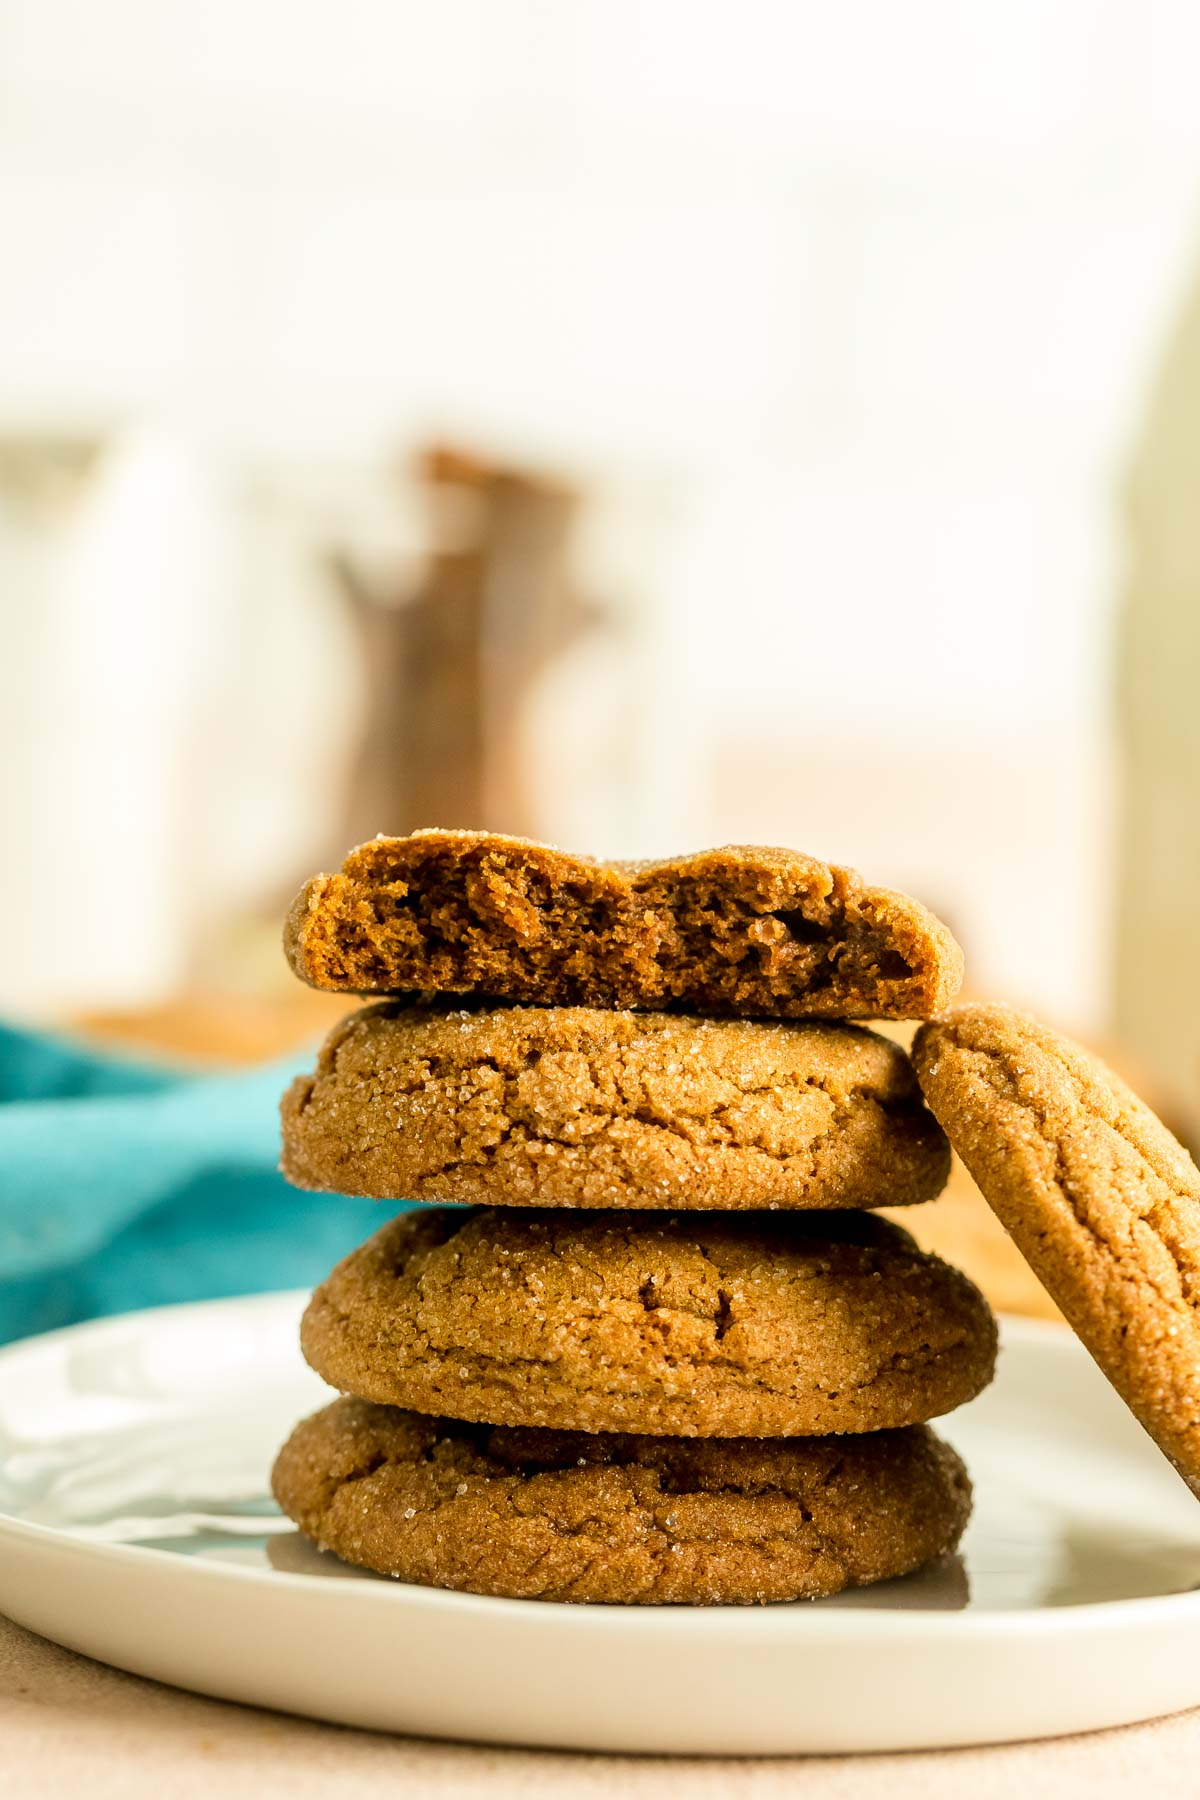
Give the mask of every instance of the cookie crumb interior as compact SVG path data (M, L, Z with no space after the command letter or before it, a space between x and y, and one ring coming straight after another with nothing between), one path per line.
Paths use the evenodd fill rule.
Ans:
M431 831L403 839L378 838L352 853L341 872L309 885L293 917L293 965L314 986L361 992L469 992L542 1004L596 1004L763 1016L924 1017L957 989L959 952L943 926L907 897L865 887L853 873L782 851L737 848L647 865L604 864L515 840Z

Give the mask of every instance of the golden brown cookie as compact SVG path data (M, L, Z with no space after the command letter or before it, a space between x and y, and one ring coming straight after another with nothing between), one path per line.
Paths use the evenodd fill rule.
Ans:
M898 1046L859 1027L819 1022L775 1023L705 1020L670 1014L527 1007L465 1012L428 1011L386 1002L357 1012L335 1029L323 1047L315 1075L298 1077L283 1100L283 1174L295 1185L379 1198L596 1208L675 1207L708 1209L825 1208L913 1204L933 1197L945 1183L950 1159L945 1136L923 1104L909 1060Z
M908 1573L957 1545L970 1511L970 1484L958 1456L923 1425L856 1438L692 1440L501 1429L463 1423L343 1398L298 1425L276 1460L271 1483L279 1506L317 1543L353 1563L423 1585L518 1598L609 1603L743 1603L814 1598Z
M926 1018L945 1005L961 986L962 953L943 924L912 898L864 884L857 874L781 848L729 847L675 859L637 864L595 861L524 840L479 832L430 830L399 838L378 837L350 853L339 874L315 876L295 899L285 930L285 949L294 972L313 986L362 993L453 992L524 1002L776 1017Z
M692 1436L783 1436L866 1431L921 1422L951 1410L982 1390L994 1370L995 1328L987 1303L964 1275L918 1250L904 1229L871 1213L680 1214L448 1208L401 1213L341 1263L315 1293L300 1328L303 1352L314 1369L342 1392L435 1414L496 1424Z
M1097 1057L1028 1016L996 1004L958 1007L919 1033L913 1053L925 1093L978 1186L1093 1357L1193 1490L1200 1494L1200 1170L1153 1113Z

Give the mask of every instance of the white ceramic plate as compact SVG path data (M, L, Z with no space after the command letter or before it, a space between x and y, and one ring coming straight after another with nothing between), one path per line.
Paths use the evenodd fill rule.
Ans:
M58 1642L129 1670L220 1697L367 1727L444 1737L621 1751L753 1754L897 1749L1019 1739L1124 1723L1200 1703L1200 1509L1064 1329L1009 1320L996 1385L942 1427L964 1453L976 1482L977 1510L961 1554L928 1573L825 1602L743 1609L582 1607L507 1601L424 1590L359 1573L307 1546L268 1502L265 1476L274 1451L296 1418L328 1397L295 1348L300 1295L275 1295L153 1310L24 1341L0 1351L0 1610Z

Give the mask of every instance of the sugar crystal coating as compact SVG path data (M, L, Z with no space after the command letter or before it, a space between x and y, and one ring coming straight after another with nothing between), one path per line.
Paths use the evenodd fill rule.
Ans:
M277 1458L272 1485L281 1507L309 1536L349 1561L417 1583L514 1598L611 1603L746 1603L813 1598L906 1573L956 1546L970 1510L970 1485L957 1455L924 1426L861 1437L790 1440L684 1439L494 1429L343 1398L299 1425Z
M385 1002L354 1013L328 1036L314 1074L296 1078L283 1103L283 1173L296 1185L381 1198L595 1208L739 1209L903 1205L933 1198L949 1174L949 1145L923 1102L909 1060L897 1045L860 1027L822 1022L705 1021L679 1015L581 1008L507 1007L462 1013Z
M301 1326L304 1355L329 1384L359 1397L468 1420L591 1431L640 1431L672 1435L786 1436L875 1430L929 1420L973 1397L992 1378L996 1340L990 1309L966 1276L920 1251L899 1225L868 1212L754 1214L586 1213L544 1209L429 1208L398 1215L339 1265L315 1293ZM506 1247L509 1281L497 1282L495 1248Z

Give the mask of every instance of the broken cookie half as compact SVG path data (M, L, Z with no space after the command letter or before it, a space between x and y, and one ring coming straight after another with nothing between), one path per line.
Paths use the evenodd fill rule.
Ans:
M423 830L406 837L379 837L351 852L340 871L310 880L290 908L284 943L292 970L313 987L363 994L454 993L540 1004L688 1011L717 1016L925 1019L949 1004L962 983L962 953L945 925L918 902L903 894L866 885L856 873L786 849L732 846L660 862L598 862L518 838L471 831Z

